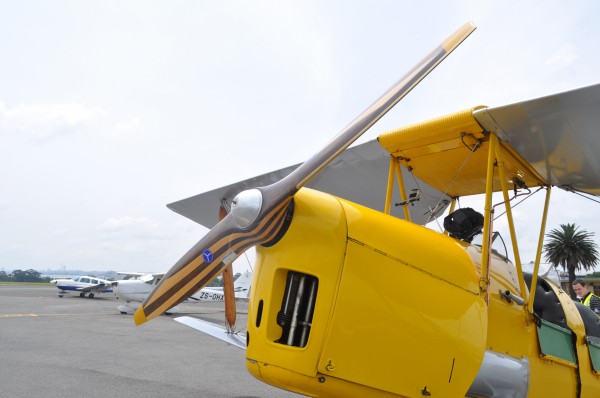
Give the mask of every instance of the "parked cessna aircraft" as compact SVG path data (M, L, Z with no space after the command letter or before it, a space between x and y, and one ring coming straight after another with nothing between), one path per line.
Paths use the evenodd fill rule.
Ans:
M127 303L124 305L120 305L116 308L123 314L132 313L136 310L131 305L132 302L142 303L151 291L159 282L165 273L143 274L139 273L119 272L119 274L137 278L112 282L112 287L115 294L118 299ZM225 296L222 287L206 287L199 290L188 298L185 302L216 301L224 301ZM236 300L247 301L250 293L252 274L248 270L239 276L235 281L234 286L234 295ZM176 306L168 310L168 313L176 313L180 311Z
M69 279L55 279L50 281L50 283L55 284L58 289L58 297L62 297L72 292L79 292L79 297L84 297L87 293L89 298L94 298L95 294L102 293L108 293L112 292L111 286L111 282L109 281L94 277L88 276L79 276Z
M211 325L211 334L225 336L233 343L246 348L246 367L253 376L274 386L313 397L600 397L600 319L588 308L574 301L549 279L538 276L550 195L553 186L586 195L600 195L600 168L596 157L600 150L600 85L500 107L476 107L378 135L377 140L347 149L352 142L378 120L474 29L469 23L451 37L305 163L190 198L169 206L185 214L232 205L229 214L217 223L216 210L207 219L197 213L190 217L213 228L171 268L133 316L137 325L154 318L204 286L250 246L256 249L255 273L248 311L247 340ZM532 273L523 272L512 213L515 198L536 193L545 191L546 201L542 210L537 254ZM506 253L493 244L495 210L504 207L512 241L514 265ZM469 208L456 209L459 197L483 195L482 214ZM449 203L442 233L418 225L440 215ZM383 185L375 192L372 172ZM476 234L483 234L480 245L471 242ZM385 205L370 206L366 196ZM494 191L503 197L494 204Z

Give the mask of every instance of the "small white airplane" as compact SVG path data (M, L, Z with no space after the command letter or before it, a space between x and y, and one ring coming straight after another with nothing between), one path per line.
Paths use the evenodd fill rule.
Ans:
M102 293L112 293L111 281L106 280L90 276L78 276L70 279L55 279L50 281L51 284L55 284L59 290L57 294L61 298L71 292L79 292L79 297L84 297L87 293L89 298L94 298L95 294Z
M145 274L139 273L119 272L118 274L137 278L135 279L129 279L112 282L112 289L117 298L126 302L125 306L120 304L117 308L121 314L133 313L136 309L129 305L133 302L142 303L164 275L164 273L159 273ZM225 296L222 287L204 287L188 298L185 302L214 301L224 301ZM237 278L234 285L235 300L248 301L252 276L252 272L246 271ZM173 307L167 313L177 313L179 308Z

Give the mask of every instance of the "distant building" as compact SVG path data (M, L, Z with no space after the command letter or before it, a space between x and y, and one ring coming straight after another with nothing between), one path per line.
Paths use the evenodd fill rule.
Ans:
M575 275L579 278L586 282L588 286L590 291L591 291L596 295L600 296L600 277L593 277L582 275ZM562 289L570 293L569 278L568 273L564 271L560 271L559 274Z

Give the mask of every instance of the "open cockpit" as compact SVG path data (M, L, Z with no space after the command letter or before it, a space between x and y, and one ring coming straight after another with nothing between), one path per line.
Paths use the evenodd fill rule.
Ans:
M599 193L598 176L587 171L587 148L576 138L591 132L577 129L588 124L580 111L600 101L600 86L593 86L560 95L561 108L541 108L538 103L560 102L552 97L494 109L478 107L382 134L377 140L390 152L390 171L387 208L391 207L389 190L399 188L406 219L410 220L410 200L406 195L401 168L452 198L449 214L444 220L443 233L453 238L468 251L479 274L479 295L487 303L489 320L487 350L517 358L528 357L541 359L527 363L531 375L544 373L552 362L555 366L552 371L569 375L580 388L589 392L600 373L600 319L589 308L574 302L560 286L538 275L550 195L552 185L592 194ZM546 192L545 204L541 210L537 253L532 272L523 272L512 209L521 197L532 195L533 190ZM510 255L502 238L493 226L501 209L506 218L512 250ZM455 208L460 198L480 194L482 214L470 208ZM495 199L494 192L501 194L501 201ZM520 349L514 341L524 342ZM555 396L564 396L558 390ZM594 111L590 118L597 118Z

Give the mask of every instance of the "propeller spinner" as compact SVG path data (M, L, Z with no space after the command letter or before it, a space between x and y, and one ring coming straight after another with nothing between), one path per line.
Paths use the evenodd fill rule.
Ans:
M345 128L321 150L286 177L271 185L240 192L233 201L231 213L226 216L180 259L167 273L134 314L135 323L139 325L159 315L183 301L212 280L247 249L256 245L272 243L284 233L293 212L293 196L313 177L354 142L398 102L475 30L475 24L467 23L450 36Z

